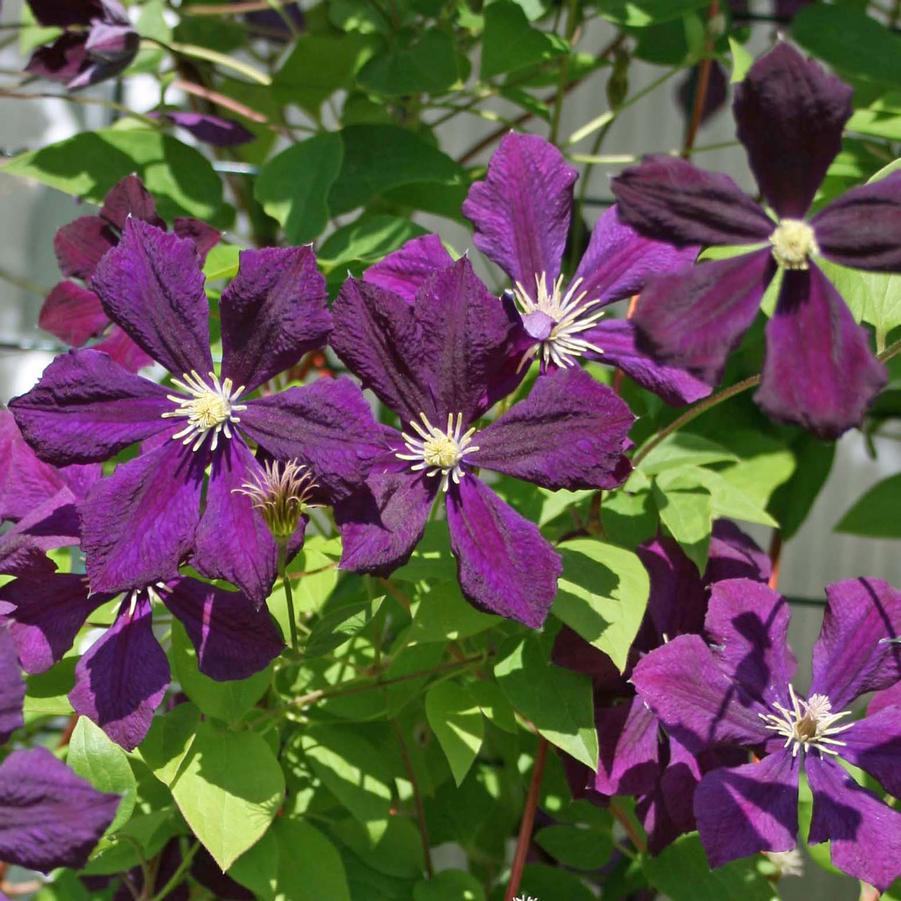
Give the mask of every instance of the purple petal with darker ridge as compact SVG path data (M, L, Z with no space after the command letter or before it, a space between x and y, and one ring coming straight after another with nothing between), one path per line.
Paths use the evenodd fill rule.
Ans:
M173 221L172 231L177 237L191 240L194 244L199 260L203 263L209 253L220 241L222 236L219 230L193 217L176 217Z
M112 187L105 197L99 215L120 233L124 230L127 219L133 217L163 229L166 223L157 215L155 201L138 176L133 174L123 178Z
M598 768L594 781L594 789L604 795L636 795L652 791L660 774L659 743L659 721L637 695L629 701L616 706L599 708L596 712L596 722L600 749Z
M848 730L838 736L843 745L836 748L844 759L876 778L885 790L896 797L901 796L901 767L897 764L901 758L901 718L898 710L890 707L874 713L871 705L868 715L862 719L853 722Z
M109 325L109 320L102 308L99 299L95 293L71 281L62 281L53 288L46 298L41 309L38 322L39 327L68 344L79 347L104 330Z
M389 254L383 259L366 270L362 281L382 288L412 302L420 288L428 278L436 272L445 268L454 262L437 235L429 234L409 240L397 250Z
M92 59L108 64L128 64L136 54L140 43L140 38L137 32L133 30L129 24L124 24L96 21L91 24L85 47L87 52Z
M867 714L871 716L889 707L901 707L901 680L892 687L875 693L871 699L867 707Z
M712 583L726 579L741 578L753 579L760 582L767 582L771 574L771 562L769 556L755 542L730 520L718 519L713 526L708 563L704 576L705 582Z
M59 229L54 236L54 248L59 268L64 276L77 278L87 281L91 278L100 260L106 252L116 245L118 238L105 220L99 216L85 216L77 219Z
M22 710L25 694L25 685L22 679L15 645L7 627L0 622L0 744L6 743L12 733L24 724Z
M162 112L163 117L187 131L199 141L217 147L228 147L239 146L256 140L256 135L242 124L236 120L205 113L199 113L187 111L167 111Z
M34 50L24 70L37 77L67 84L84 72L92 68L85 49L86 36L82 33L66 32L50 44Z
M153 364L153 359L142 350L119 326L114 325L109 329L108 337L93 346L93 349L107 354L112 359L128 371L134 373Z

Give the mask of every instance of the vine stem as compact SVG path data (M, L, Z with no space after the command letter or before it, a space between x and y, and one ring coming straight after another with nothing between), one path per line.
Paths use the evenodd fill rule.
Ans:
M278 571L282 577L287 605L291 649L296 652L298 648L298 638L295 608L293 598L293 591L290 578L287 571L287 545L285 541L278 541Z
M183 881L192 862L194 857L199 850L200 846L200 842L195 842L183 857L177 869L165 884L162 889L153 895L150 901L162 901L169 896L172 891Z
M531 841L535 816L546 759L548 748L548 742L543 737L539 737L533 770L528 791L509 880L503 901L513 901L519 889L526 860Z
M430 843L424 806L421 793L412 764L403 734L397 722L392 720L391 724L399 745L403 764L412 788L415 810L422 848L424 869L429 879L434 878L434 872L430 850Z
M143 37L142 42L160 47L176 56L181 56L206 61L232 70L263 86L269 87L272 83L271 76L250 65L225 54L202 46L183 43L168 43L152 37Z
M707 27L707 33L705 37L705 57L700 63L698 80L694 96L692 113L683 146L681 156L686 159L690 157L701 122L706 101L713 62L713 45L712 22L719 12L719 5L718 0L712 0L709 9Z

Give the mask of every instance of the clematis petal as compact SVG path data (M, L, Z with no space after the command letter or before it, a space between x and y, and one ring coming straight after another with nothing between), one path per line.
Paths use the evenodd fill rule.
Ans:
M91 613L110 599L110 595L90 594L85 576L65 573L57 573L51 576L18 578L0 587L0 615L9 622L9 632L15 644L23 669L29 673L45 672L70 649L79 631Z
M171 429L169 420L161 418L163 413L174 408L165 388L147 379L130 374L104 354L92 349L81 349L56 357L44 371L36 386L27 393L11 400L9 406L25 439L41 458L57 466L78 463L101 462L137 442Z
M208 254L220 241L222 236L220 231L204 222L192 217L176 217L173 221L172 231L180 238L188 239L192 241L198 256L201 262L205 261Z
M711 867L716 868L736 859L764 851L787 851L796 847L798 827L798 791L800 760L786 751L780 751L757 762L733 768L719 768L705 775L696 789L694 807L699 833Z
M467 456L467 462L533 482L549 489L614 488L621 484L632 469L624 454L628 433L635 419L628 407L612 390L598 382L581 369L573 367L550 374L537 380L530 394L473 438L479 450Z
M182 578L174 581L160 593L166 605L183 624L196 651L199 671L218 681L244 679L263 669L282 652L284 644L278 628L268 610L257 606L242 593L223 590L190 578Z
M869 791L862 788L836 763L829 759L811 755L806 759L806 770L813 797L813 810L808 841L813 844L829 840L833 866L884 891L901 875L901 813L891 808Z
M106 338L93 346L94 350L103 352L129 372L136 373L141 369L153 364L153 359L148 355L118 326L112 325Z
M127 219L120 243L103 258L92 279L92 287L98 295L108 316L117 324L146 352L177 377L195 370L203 376L212 369L208 320L209 308L194 244L137 219Z
M153 634L150 602L143 593L132 600L129 596L124 600L116 621L80 659L75 669L75 685L68 697L76 712L92 720L116 743L130 751L140 744L150 727L154 712L163 699L170 680L170 671L166 656Z
M789 605L784 598L765 584L748 579L731 579L712 584L705 626L706 630L727 670L747 695L763 705L770 706L775 702L788 704L788 686L795 674L796 662L786 640L791 616Z
M896 238L901 231L901 172L896 172L881 180L851 189L835 200L811 220L819 249L830 260L848 267L883 272L898 272L901 268L901 246Z
M277 575L277 546L261 514L253 508L250 498L239 491L244 484L252 481L251 475L256 467L253 455L241 438L237 436L219 448L213 459L206 497L206 505L196 533L193 565L208 578L227 580L243 591L258 607L263 605L272 589Z
M161 114L164 118L188 132L199 141L217 147L230 147L239 146L256 140L256 135L242 124L236 120L207 113L188 111L168 110Z
M776 266L768 249L732 258L700 264L684 273L652 281L641 295L634 320L647 347L666 362L686 368L710 384L716 384L720 379L726 360L754 319L765 291L776 270Z
M0 744L6 743L12 733L24 724L22 710L25 694L25 684L21 677L15 644L8 629L0 623Z
M358 386L344 377L336 379L326 379L247 402L247 410L241 413L241 428L273 456L281 460L295 460L311 469L317 482L333 499L350 493L365 479L374 458L385 450L381 429L373 420L371 411Z
M371 389L380 400L407 422L418 418L420 413L431 410L430 368L423 351L421 337L412 306L400 296L377 285L347 278L333 306L334 328L329 343L349 369L361 379L364 388Z
M746 695L741 687L699 635L682 635L653 650L637 663L631 678L638 693L658 716L669 733L694 753L722 744L755 745L766 741L772 735L763 726L759 714L769 712L766 708Z
M297 363L304 354L324 345L333 324L327 306L328 294L324 277L318 271L315 256L310 246L241 251L238 273L223 293L220 303L223 349L222 376L231 378L235 386L245 386L249 392Z
M117 467L114 474L101 480L92 490L80 507L83 529L82 547L87 557L87 574L93 591L119 591L140 588L176 576L179 565L192 549L198 521L205 460L177 441L168 441L159 447Z
M163 220L157 215L155 201L138 176L133 174L123 178L107 193L100 211L100 216L120 233L124 230L127 219L133 217L161 228L165 227Z
M753 579L760 582L767 582L771 574L771 562L769 556L747 535L730 520L718 519L713 526L708 563L704 576L706 582L711 583L727 579L742 578Z
M74 25L88 25L93 18L103 17L104 13L102 0L27 0L35 19L42 25L64 27Z
M8 532L0 536L0 574L15 576L49 576L56 570L56 566L34 540L28 536L20 535L13 535Z
M87 281L91 278L100 260L106 252L117 244L117 236L106 221L99 216L85 216L77 219L59 229L54 236L54 248L59 267L64 276L77 278Z
M24 538L42 550L47 551L57 548L78 545L80 541L81 530L76 507L76 497L68 487L63 487L59 491L37 506L26 516L22 517L13 527L4 533L2 540Z
M475 225L474 243L487 256L501 267L512 279L531 291L539 274L552 283L559 273L569 227L572 203L572 189L578 175L555 146L539 136L509 133L502 140L491 158L485 180L473 184L462 207L463 214Z
M871 716L889 707L901 706L901 682L898 682L890 688L875 693L871 699L867 707L867 713Z
M0 856L4 861L27 868L47 872L58 867L82 869L94 847L114 819L120 800L118 795L100 793L43 747L30 750L13 751L0 766Z
M840 295L818 267L812 265L809 270L785 271L776 311L766 326L767 353L760 387L754 397L766 414L777 420L799 424L823 438L835 438L861 422L869 405L888 380L886 369L871 353L868 332L856 323Z
M578 290L585 293L587 299L611 302L639 293L651 277L667 274L684 268L695 260L699 247L692 245L681 247L643 237L620 219L617 206L613 205L600 216L592 231L588 247L574 275L574 280L582 278Z
M831 163L840 150L842 130L852 112L850 87L784 41L780 41L773 49L758 58L742 82L736 85L733 108L737 126L737 136L747 150L750 165L764 198L780 216L801 218L807 210Z
M609 656L590 644L571 628L564 626L558 631L552 650L551 661L557 665L591 676L596 699L600 696L627 697L631 692L625 679Z
M827 694L834 710L844 709L863 693L889 688L901 679L901 645L887 641L901 635L901 593L885 581L869 578L859 578L834 583L826 587L827 605L820 634L813 650L813 671L811 693Z
M81 346L108 326L109 320L95 293L71 281L62 281L53 288L46 298L41 308L38 323L39 327L68 344L75 346Z
M628 702L612 707L601 707L596 712L596 722L600 747L598 768L594 780L594 789L604 795L643 794L652 791L660 774L659 745L659 721L639 697L634 697Z
M669 242L680 247L691 245L743 245L766 241L775 228L775 224L755 201L743 192L731 178L723 174L707 172L680 158L659 154L646 156L640 165L627 169L611 182L621 220L647 237Z
M709 395L712 390L711 386L684 369L659 362L638 348L636 325L630 320L611 320L599 321L593 328L579 336L604 351L599 355L589 351L584 356L619 368L637 383L672 405L682 405L693 402Z
M901 720L898 709L889 707L874 713L871 706L868 716L852 723L849 729L837 736L844 746L837 748L843 758L876 778L885 790L896 797L901 796L901 768L897 765L901 755Z
M478 607L533 628L540 628L546 618L556 593L557 580L563 569L560 558L533 523L525 519L504 502L478 478L469 474L448 492L447 515L452 551L457 559L459 580L464 595Z
M389 254L385 258L367 269L363 276L363 281L381 288L412 302L418 290L430 276L455 262L443 245L440 238L434 234L427 234L408 241L397 250Z
M65 32L51 44L37 48L32 54L24 70L34 76L66 84L92 68L85 47L86 35L82 33Z

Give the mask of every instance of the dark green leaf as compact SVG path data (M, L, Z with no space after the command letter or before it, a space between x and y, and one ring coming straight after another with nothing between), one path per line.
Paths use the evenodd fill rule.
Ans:
M886 478L875 485L860 498L846 513L834 529L839 532L877 538L901 538L901 474Z
M387 96L424 93L437 94L445 91L461 78L466 62L457 54L450 36L436 27L424 32L409 43L401 45L394 44L386 51L374 56L362 67L357 76L357 82L365 88Z
M353 263L371 264L380 260L409 240L426 233L425 229L405 218L384 214L363 216L350 224L339 229L329 236L319 249L317 256L320 264L326 272L336 269L342 269Z
M593 870L602 867L607 861L612 850L612 838L610 829L586 828L569 825L554 825L545 827L535 834L535 842L554 858L564 865L583 870Z
M677 18L700 7L709 5L705 0L606 0L600 5L599 12L603 17L621 25L636 27L645 27Z
M485 901L484 891L478 881L470 874L461 870L444 870L434 875L433 879L420 881L413 889L413 901Z
M484 41L482 49L481 78L487 80L498 75L531 66L565 52L567 47L548 33L532 27L520 6L510 0L498 0L486 6L484 15L485 19Z

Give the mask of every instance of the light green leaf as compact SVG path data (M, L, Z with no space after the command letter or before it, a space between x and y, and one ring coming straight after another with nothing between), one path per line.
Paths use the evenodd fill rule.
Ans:
M558 592L552 612L589 643L608 655L621 672L625 667L629 650L644 616L649 594L649 581L647 572L636 554L624 548L592 539L575 539L559 545L564 564L564 572L558 583Z
M436 684L430 688L425 697L426 717L447 759L456 783L460 785L468 772L480 749L484 738L484 723L481 711L476 701L464 687L455 682L445 681Z
M868 272L863 270L851 269L823 259L823 268L829 279L844 299L856 320L871 323L883 339L893 329L901 324L901 276L890 273Z
M531 66L565 52L567 48L551 35L531 26L522 8L511 0L498 0L486 6L484 13L485 21L480 73L483 81L501 74Z
M706 570L712 524L712 497L706 489L700 488L689 490L664 489L660 484L654 484L652 493L662 521L670 533L701 574Z
M901 538L901 474L891 476L879 482L867 491L845 514L836 526L834 531L876 538Z
M743 81L748 70L754 61L753 55L746 49L744 45L729 35L728 39L730 50L732 57L732 70L730 79L730 83L737 83Z
M497 616L478 611L464 599L457 581L417 582L415 595L417 599L409 639L411 643L444 642L451 640L461 640L498 625L500 621Z
M778 523L768 514L761 504L718 472L701 467L690 466L660 476L657 481L657 487L668 495L673 492L691 490L700 487L709 492L711 499L711 510L714 517L723 517L761 524L772 527L778 527Z
M537 637L529 637L519 642L501 656L493 671L499 685L517 711L531 722L546 739L595 771L598 759L598 741L594 718L594 708L592 682L589 677L548 663L548 657L545 647Z
M167 785L171 785L191 747L200 718L199 710L193 704L185 703L178 705L167 713L154 717L150 730L138 749L138 753L157 778Z
M666 470L688 465L702 465L721 462L734 462L739 458L728 449L708 439L690 432L678 431L669 436L649 453L639 464L639 469L647 475L654 475Z
M795 470L796 462L793 453L784 443L758 431L746 429L734 429L729 436L729 444L739 452L742 458L717 470L720 476L750 499L760 508L765 508L775 490L789 479Z
M372 57L361 69L357 76L357 82L366 89L388 96L404 95L421 93L438 94L445 91L461 78L467 62L456 52L451 36L437 28L430 28L417 37L407 45L391 44L388 50Z
M678 18L702 6L709 5L703 0L605 0L598 10L602 16L618 24L633 27L645 27Z
M326 273L354 262L369 263L377 262L412 238L425 234L426 230L407 219L385 214L363 216L354 222L335 231L320 247L317 256L320 265Z
M238 271L241 248L237 246L223 243L219 243L210 250L204 263L203 272L208 281L226 280L234 277Z
M614 543L633 549L642 543L653 538L658 530L657 512L651 495L650 486L646 489L633 494L625 490L614 491L604 497L601 509L601 518L607 538Z
M495 681L477 679L472 681L467 687L486 719L501 730L512 734L516 732L517 728L514 711L509 701Z

